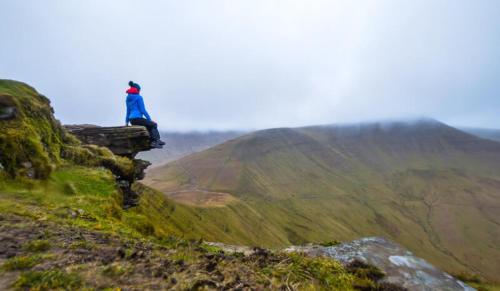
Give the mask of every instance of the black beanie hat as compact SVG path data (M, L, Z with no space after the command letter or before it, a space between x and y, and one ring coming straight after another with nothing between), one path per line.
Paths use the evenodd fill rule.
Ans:
M140 85L136 83L132 82L134 81L129 81L128 85L131 87L133 87L139 90L140 91L141 89Z

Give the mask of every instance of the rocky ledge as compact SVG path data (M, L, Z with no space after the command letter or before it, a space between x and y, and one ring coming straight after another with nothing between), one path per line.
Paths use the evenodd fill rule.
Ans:
M129 208L138 204L138 195L131 187L134 181L143 179L145 175L144 171L150 164L150 162L134 158L138 152L151 150L149 134L145 127L139 126L103 127L85 124L86 125L65 125L66 130L76 136L82 143L96 145L106 147L116 155L128 157L133 160L135 170L133 176L117 176L117 183L123 192L124 202L124 207Z
M114 154L131 158L134 158L137 153L143 151L148 151L152 149L150 145L149 134L145 127L140 126L102 127L94 125L89 125L66 125L64 126L67 130L78 138L83 144L92 144L106 147L111 150Z

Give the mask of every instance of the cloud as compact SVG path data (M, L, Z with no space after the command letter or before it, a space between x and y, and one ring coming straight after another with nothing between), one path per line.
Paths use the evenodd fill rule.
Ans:
M128 80L141 83L149 111L164 129L202 129L257 128L360 121L370 119L427 116L462 125L496 127L500 122L499 76L500 22L497 17L500 7L496 1L367 1L225 0L203 1L101 1L51 0L45 1L7 0L0 3L0 77L23 80L33 85L52 99L58 117L65 123L122 124L124 119L124 93Z

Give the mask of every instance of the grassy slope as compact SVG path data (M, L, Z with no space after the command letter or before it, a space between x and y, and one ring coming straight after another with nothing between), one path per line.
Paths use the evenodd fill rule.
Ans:
M498 281L500 249L500 211L500 144L479 139L438 123L423 121L416 125L400 124L391 126L369 125L358 127L316 127L297 129L280 129L257 132L182 159L150 173L147 183L163 191L195 188L229 193L239 198L238 204L231 204L225 209L203 209L200 223L218 229L239 230L215 238L223 241L278 246L309 241L344 240L370 235L382 235L398 241L419 255L451 272L473 272ZM219 216L224 211L223 220L204 220L205 217Z
M133 290L152 289L167 289L184 290L199 287L233 288L246 285L264 289L275 289L288 287L312 290L328 290L335 288L342 290L352 290L354 286L377 286L377 282L347 270L335 261L321 258L313 259L295 254L290 255L266 252L248 257L240 255L219 255L220 250L196 241L186 241L174 236L178 230L177 221L185 221L195 214L182 206L177 207L161 195L149 192L141 203L141 207L127 210L121 208L120 195L114 185L114 178L108 170L74 166L66 166L53 172L46 181L38 181L0 177L0 236L5 245L1 248L0 263L0 283L5 288L41 290L63 288L92 290L122 287ZM171 209L169 217L154 215L155 202ZM16 244L21 247L8 246L14 235ZM4 251L11 252L12 258L4 259Z

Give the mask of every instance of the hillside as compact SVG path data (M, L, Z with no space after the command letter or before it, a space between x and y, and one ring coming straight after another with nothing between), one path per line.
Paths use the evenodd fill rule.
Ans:
M491 280L499 280L500 234L500 143L478 138L433 120L421 120L413 122L378 123L356 125L274 129L255 132L181 159L150 171L145 183L184 203L195 205L202 210L199 220L208 227L223 231L224 235L212 236L212 231L205 233L207 239L267 246L281 246L311 241L348 240L365 236L379 235L395 240L432 263L452 273L468 272L478 274ZM212 203L215 199L218 203L215 208Z
M159 193L138 184L133 185L133 189L141 193L139 206L126 210L122 208L124 196L121 178L133 176L137 169L133 160L113 154L108 148L92 145L85 145L65 130L55 118L48 99L26 84L0 79L0 290L261 290L291 289L324 290L338 289L343 290L403 290L396 285L380 281L384 275L379 269L369 265L345 266L335 260L321 257L313 258L302 254L256 249L251 254L235 253L224 253L222 248L205 243L196 229L202 229L201 210L178 204Z
M163 149L156 149L151 151L140 153L138 157L152 163L152 167L156 167L167 163L174 160L188 155L197 152L204 150L228 140L243 135L243 132L235 131L208 131L206 132L161 132L161 135L166 144Z
M474 128L462 128L460 129L464 131L482 138L488 139L496 141L500 141L500 130L496 129L492 129Z

